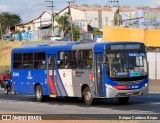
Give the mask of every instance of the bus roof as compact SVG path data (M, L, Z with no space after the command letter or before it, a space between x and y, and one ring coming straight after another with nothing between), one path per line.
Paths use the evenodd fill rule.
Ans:
M145 44L142 42L105 42L101 43L81 43L83 44L79 43L70 43L63 45L46 46L41 45L43 46L30 47L26 47L16 48L12 49L12 52L18 52L16 53L20 52L18 53L25 52L44 52L44 51L49 53L50 54L49 52L53 53L62 50L60 51L64 50L62 51L73 50L80 50L84 49L82 50L89 49L94 49L94 52L103 52L104 47L108 45L119 44Z

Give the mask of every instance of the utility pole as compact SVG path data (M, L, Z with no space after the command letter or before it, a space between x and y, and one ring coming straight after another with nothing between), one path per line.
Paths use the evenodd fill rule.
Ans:
M116 25L120 26L120 20L119 7L119 0L108 0L108 2L113 3L117 3L117 6L116 15L115 15L117 20L116 21L117 21L116 24ZM115 21L115 19L113 20Z
M3 40L2 28L1 23L0 21L0 30L1 36L1 40Z
M0 30L1 36L1 40L3 40L2 27L2 15L1 13L0 20Z
M76 2L74 1L67 1L68 5L69 4L68 8L68 12L70 17L70 21L71 29L72 41L74 40L73 27L72 22L72 18L71 13L70 4Z
M51 5L50 6L46 6L46 7L50 7L52 11L52 20L51 18L52 24L52 36L54 36L54 6L55 8L54 3L53 1L44 1L46 2L50 2Z

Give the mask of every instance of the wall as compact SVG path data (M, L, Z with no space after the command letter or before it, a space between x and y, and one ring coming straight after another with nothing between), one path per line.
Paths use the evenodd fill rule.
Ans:
M143 29L129 28L118 27L110 26L104 26L103 33L103 40L106 41L137 41L144 42L146 46L151 47L160 47L160 30L147 30Z
M146 37L145 41L145 43L147 46L156 47L160 47L160 30L145 30L146 32L145 37L146 35L145 39Z
M86 18L88 25L92 25L90 26L94 27L98 28L98 11L85 11L86 17Z
M107 26L104 26L103 33L103 40L106 41L143 41L144 39L144 30L142 29L124 28L118 27Z
M149 65L149 78L152 79L160 80L160 53L158 52L148 52L147 55L147 57Z
M114 13L111 11L102 11L102 26L108 25L106 26L112 26L113 25Z

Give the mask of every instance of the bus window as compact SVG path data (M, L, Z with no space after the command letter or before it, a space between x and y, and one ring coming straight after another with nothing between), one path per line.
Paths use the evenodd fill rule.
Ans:
M53 66L52 61L52 57L49 57L48 60L48 69L51 70L52 70Z
M22 69L22 53L15 53L17 54L13 54L13 69Z
M92 54L91 50L82 50L78 51L78 68L81 69L91 69L92 67Z
M64 69L65 66L64 62L66 58L67 60L67 56L64 55L64 52L58 52L58 69Z
M39 52L38 52L34 54L34 68L37 69L45 69L45 53Z
M64 63L62 59L60 62L59 60L58 68L60 69L64 69Z
M66 51L64 52L59 52L58 55L58 62L59 60L58 68L61 69L76 69L77 67L77 62L76 55L77 55L76 51ZM63 60L62 58L63 55Z
M23 69L33 69L33 53L23 53Z

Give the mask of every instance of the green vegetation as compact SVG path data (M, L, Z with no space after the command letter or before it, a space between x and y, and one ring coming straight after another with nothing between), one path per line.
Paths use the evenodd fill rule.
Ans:
M70 22L67 20L69 20L69 16L66 14L65 14L61 16L57 16L55 19L55 20L58 24L59 25L54 27L54 28L58 28L59 30L59 35L61 32L64 38L67 33L71 36L69 37L72 37L71 26ZM80 33L80 28L76 25L72 23L73 31L73 35L74 41L77 41L79 37Z
M94 28L92 34L95 35L102 35L102 31L99 30L99 28Z
M10 68L10 60L11 50L12 48L21 47L22 43L17 41L12 42L4 41L0 41L0 74L6 70L9 70Z
M0 36L4 34L5 34L6 31L9 26L14 26L12 25L18 24L22 21L19 15L13 14L7 12L4 12L0 13L0 19L2 34ZM0 32L1 34L1 30Z
M77 41L79 38L80 34L80 30L79 26L78 26L74 24L72 25L73 29L73 37L74 39L72 40ZM70 29L69 33L70 37L72 37L72 33Z
M54 27L59 29L59 35L61 31L62 32L63 36L64 37L66 33L68 28L66 27L70 26L68 24L68 18L69 18L67 14L65 14L61 16L57 16L55 19L55 20L58 24L59 25Z

